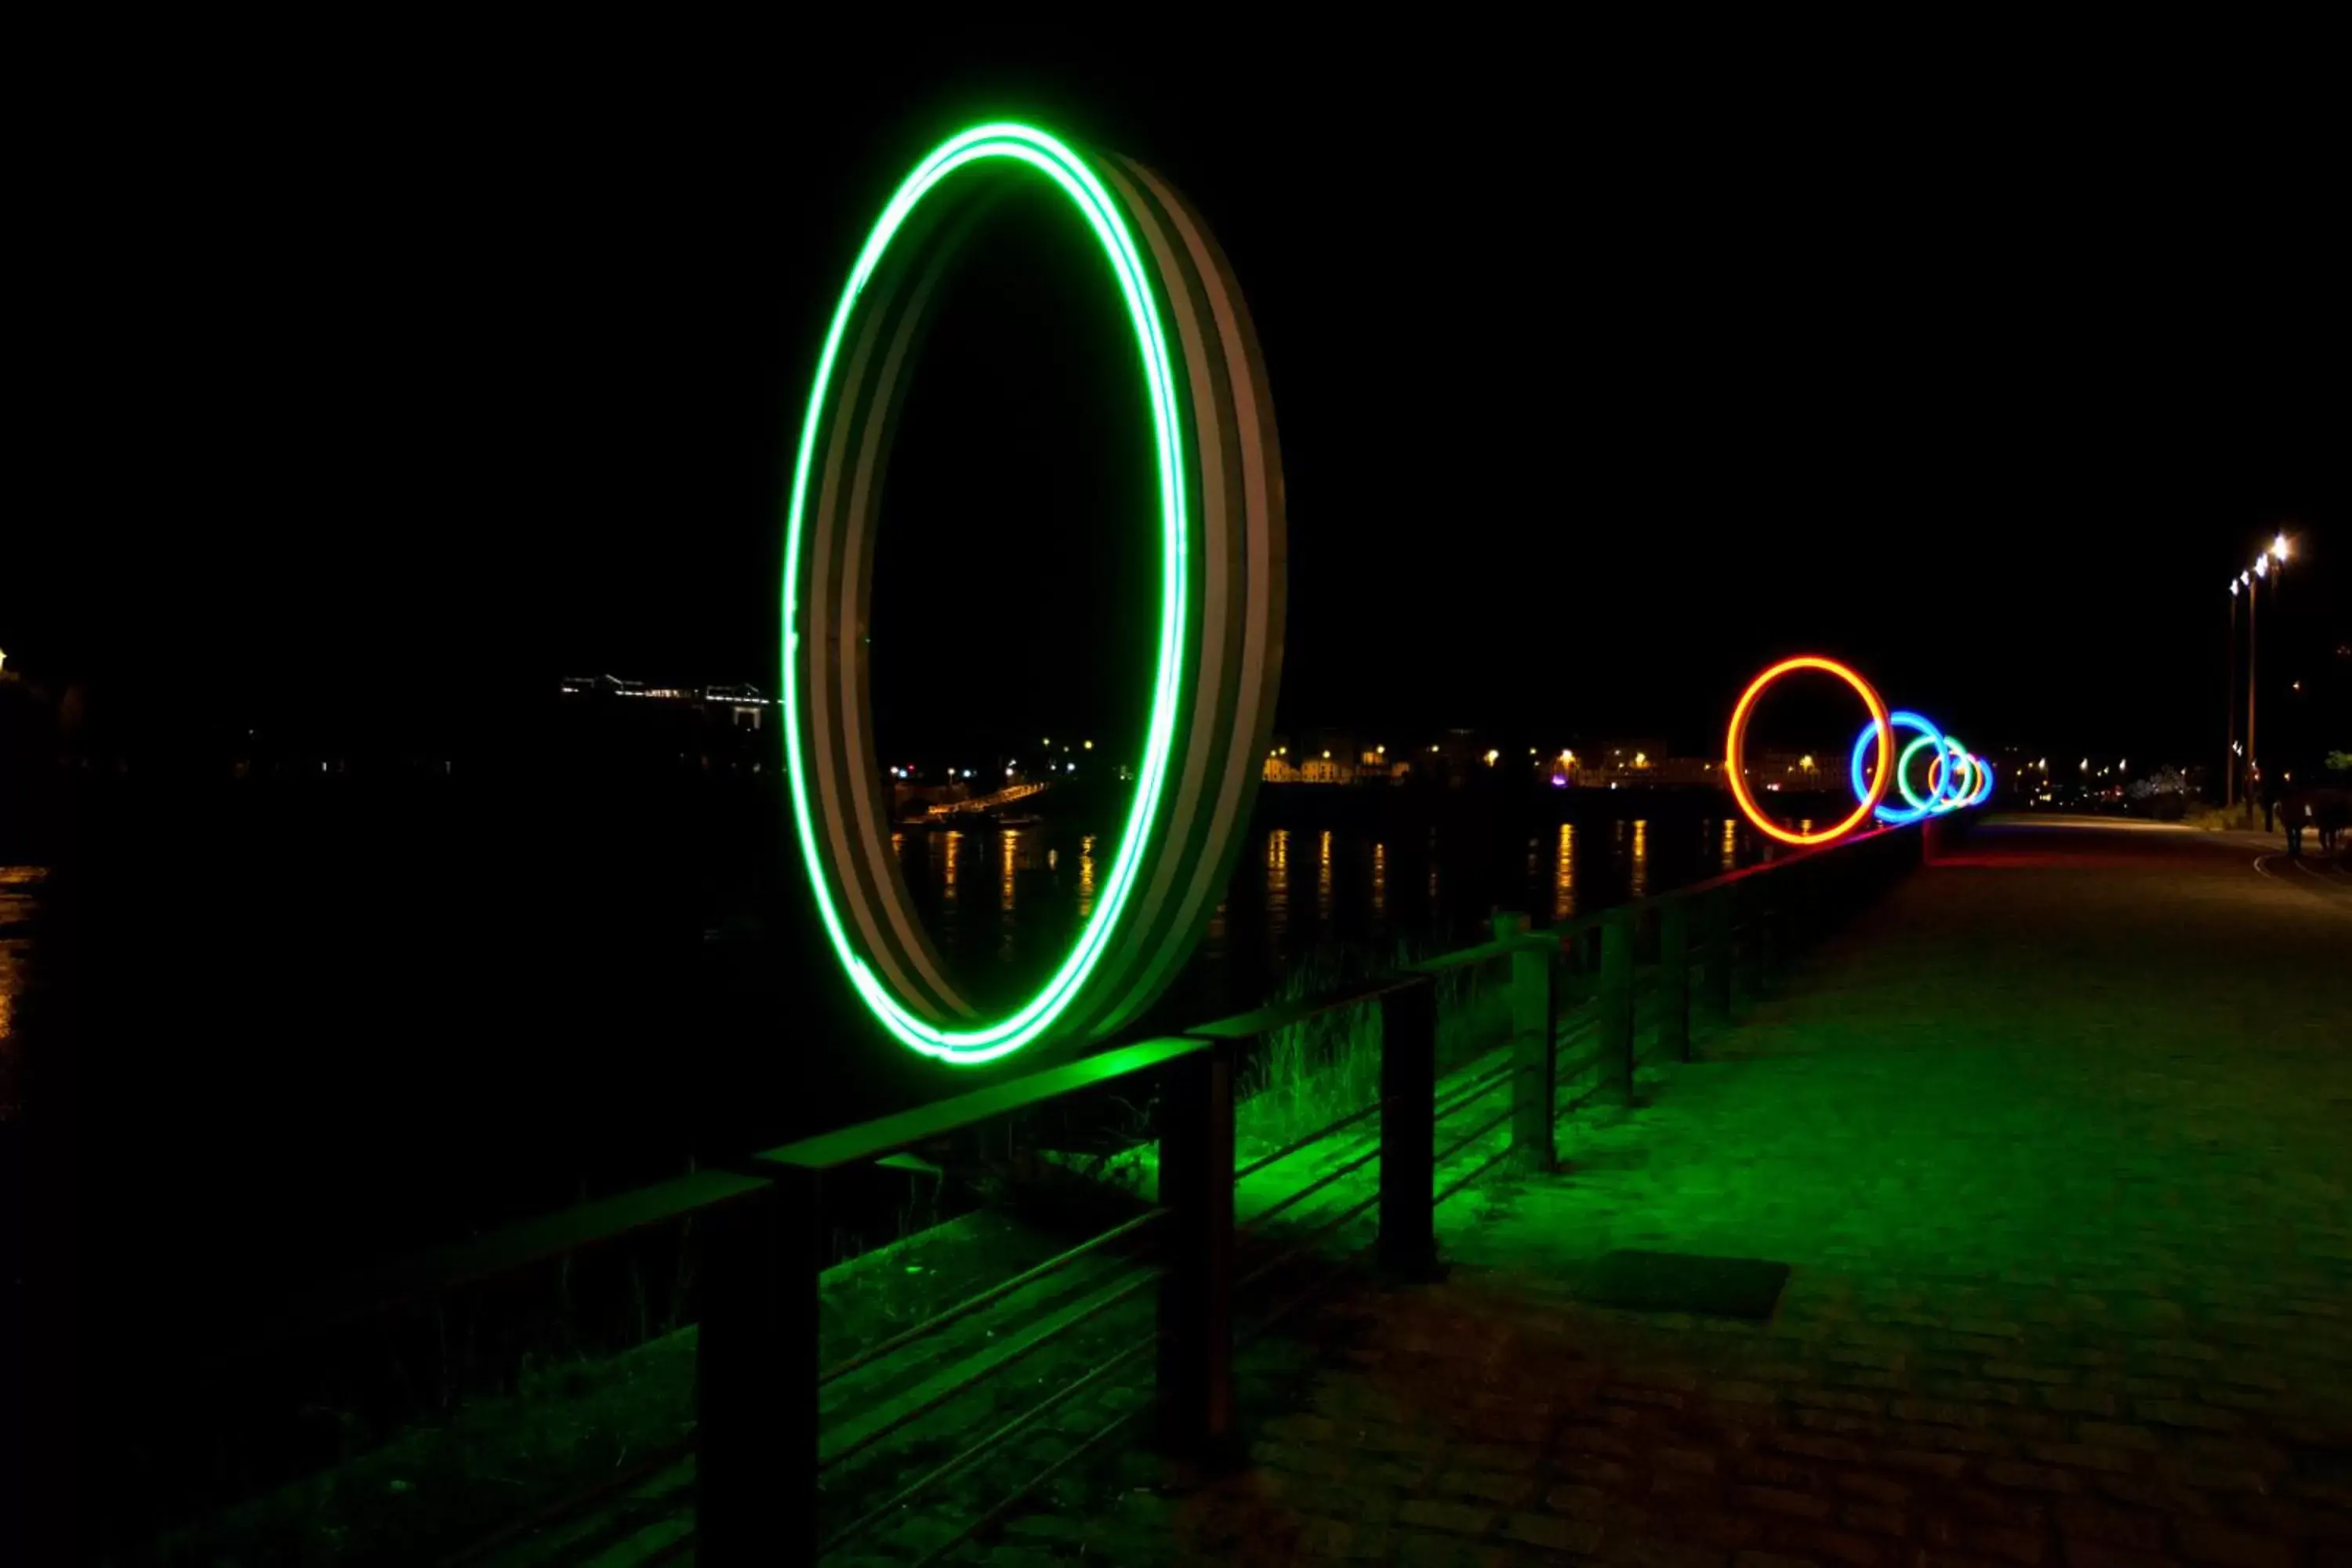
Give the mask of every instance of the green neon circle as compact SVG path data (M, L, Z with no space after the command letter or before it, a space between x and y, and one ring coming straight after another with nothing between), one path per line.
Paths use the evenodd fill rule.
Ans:
M1108 192L1076 153L1049 134L1018 124L992 123L970 129L935 148L900 184L866 240L834 313L808 400L789 504L782 598L784 723L790 790L799 841L826 933L860 995L890 1034L915 1050L958 1064L978 1064L1012 1053L1047 1032L1066 1011L1102 957L1139 879L1144 849L1158 818L1173 748L1183 656L1188 589L1185 555L1187 505L1180 454L1180 412L1166 333L1137 243ZM1037 994L1005 1018L971 1029L943 1029L912 1011L878 979L849 937L818 852L803 751L796 656L803 528L815 448L836 360L864 289L895 237L927 195L959 170L1000 157L1024 163L1043 173L1076 205L1105 252L1136 335L1154 428L1162 553L1161 600L1152 704L1134 804L1105 889L1070 953Z
M1924 747L1933 746L1935 738L1923 733L1915 739L1904 749L1897 761L1895 781L1904 798L1914 809L1924 810L1928 809L1927 803L1921 800L1907 780L1907 766L1912 756Z

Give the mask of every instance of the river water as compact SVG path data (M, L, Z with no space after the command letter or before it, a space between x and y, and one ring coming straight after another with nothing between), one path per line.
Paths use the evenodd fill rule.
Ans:
M1483 940L1495 910L1528 913L1539 926L1690 883L1768 858L1771 846L1733 817L1685 805L1655 816L1512 826L1454 823L1400 829L1305 826L1261 827L1247 837L1228 888L1180 985L1175 1005L1248 1008L1299 973L1360 968ZM1044 977L1099 898L1113 843L1108 837L1038 825L977 830L912 830L894 836L902 874L942 952L983 999L1010 1002Z
M241 1280L255 1291L628 1187L956 1092L957 1076L880 1039L838 971L800 885L785 816L771 793L667 786L626 799L457 790L220 792L214 797L95 795L79 860L67 872L0 869L0 1130L70 1119L85 1221L125 1266ZM1485 937L1497 910L1549 923L1754 863L1769 847L1700 799L1617 817L1594 802L1538 811L1461 803L1400 823L1336 796L1271 805L1240 846L1227 897L1147 1028L1181 1028ZM1072 822L902 836L903 875L945 957L983 1005L1022 999L1051 971L1102 894L1110 839ZM71 1007L27 1006L51 984L77 986Z

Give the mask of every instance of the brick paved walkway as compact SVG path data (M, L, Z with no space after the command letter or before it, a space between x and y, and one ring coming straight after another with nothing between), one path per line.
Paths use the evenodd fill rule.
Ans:
M1983 829L1959 860L1926 870L1687 1068L1671 1069L1646 1109L1567 1129L1563 1173L1487 1187L1442 1211L1453 1277L1437 1287L1342 1289L1307 1331L1330 1347L1286 1413L1261 1416L1247 1472L1180 1499L1139 1489L1087 1523L997 1545L992 1562L1359 1559L1418 1563L1580 1561L1740 1568L2000 1564L2115 1568L2170 1561L2240 1568L2352 1568L2352 890L2256 873L2253 850L2193 833L2020 826ZM1592 1310L1574 1299L1581 1267L1613 1246L1782 1259L1795 1270L1775 1321L1761 1324Z

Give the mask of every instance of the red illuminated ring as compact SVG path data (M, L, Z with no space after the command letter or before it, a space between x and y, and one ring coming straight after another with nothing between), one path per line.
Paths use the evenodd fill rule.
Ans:
M1878 693L1857 671L1837 661L1818 656L1801 656L1784 660L1761 672L1741 696L1732 715L1727 741L1726 765L1734 797L1747 819L1762 833L1783 843L1801 847L1822 844L1843 837L1868 820L1887 793L1894 770L1887 764L1894 754L1889 713ZM1805 669L1818 669L1842 679L1862 697L1868 708L1875 732L1876 752L1874 778L1868 795L1850 816L1829 828L1808 834L1788 830L1765 816L1746 786L1743 757L1745 728L1755 703L1766 689L1784 675Z

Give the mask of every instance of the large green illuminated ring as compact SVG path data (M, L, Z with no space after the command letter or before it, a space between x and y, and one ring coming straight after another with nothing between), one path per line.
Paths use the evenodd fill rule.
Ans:
M926 157L898 188L860 250L830 325L809 397L789 500L782 595L785 742L794 825L824 928L858 993L888 1032L909 1047L955 1063L984 1063L1039 1039L1096 1041L1134 1021L1182 966L1222 894L1265 755L1281 661L1285 567L1282 479L1273 411L1253 325L1228 265L1203 221L1163 178L1127 158L1075 147L1028 126L990 123L954 136ZM1070 952L1035 995L1008 1014L986 1017L959 992L918 916L889 843L889 815L873 731L866 646L876 525L898 402L929 308L962 238L1007 181L1044 178L1071 201L1098 246L1131 326L1155 442L1151 490L1160 576L1150 714L1126 826L1093 910Z

